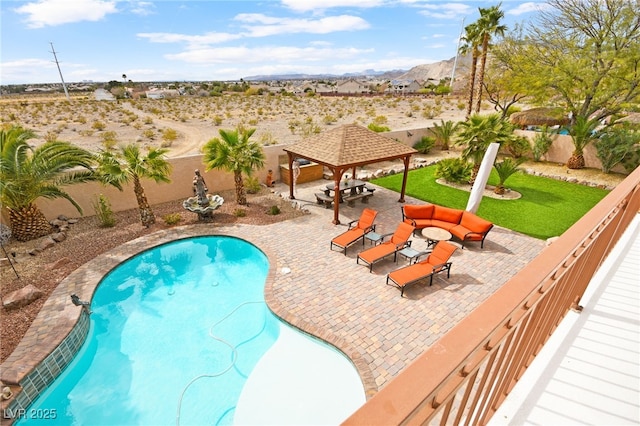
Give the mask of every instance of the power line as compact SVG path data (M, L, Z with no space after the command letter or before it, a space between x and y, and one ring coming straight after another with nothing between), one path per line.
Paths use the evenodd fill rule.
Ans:
M63 88L67 99L68 100L70 101L70 97L63 77L59 64L56 53L54 49L53 44L51 41L50 44L52 49L51 53L53 53L54 57L59 73L62 83Z

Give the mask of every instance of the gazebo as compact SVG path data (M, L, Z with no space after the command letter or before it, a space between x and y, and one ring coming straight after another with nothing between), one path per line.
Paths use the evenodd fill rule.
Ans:
M356 177L356 167L379 162L402 159L404 164L403 180L399 202L404 202L404 198L410 157L418 151L397 141L379 134L361 126L352 124L341 126L323 133L312 136L283 150L288 153L290 198L295 199L294 192L293 161L298 158L306 159L322 165L332 170L335 187L338 188L343 174L351 168L354 177ZM337 190L334 195L334 224L339 224L339 193Z

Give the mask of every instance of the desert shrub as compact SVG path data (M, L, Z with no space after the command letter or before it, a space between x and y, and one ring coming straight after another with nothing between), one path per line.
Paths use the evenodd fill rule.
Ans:
M111 208L109 200L102 194L98 195L100 196L94 197L92 204L93 208L101 227L113 227L116 223L114 214Z
M553 143L553 139L550 132L548 131L548 127L544 126L541 132L537 133L533 139L533 144L532 153L534 161L538 162L548 151Z
M245 209L240 208L233 210L233 215L236 217L240 218L241 217L245 217L247 213Z
M245 177L244 182L245 188L247 193L251 194L255 194L257 193L261 190L261 186L257 177L253 176L247 176L249 177Z
M427 136L423 136L419 141L414 144L413 148L417 150L419 152L423 154L428 154L433 147L434 147L436 143L436 139L433 137Z
M144 120L143 119L144 124L149 125L153 124L153 118L147 116Z
M443 179L448 182L461 183L466 183L470 180L473 168L473 164L461 158L447 158L441 160L436 164L435 177Z
M519 158L524 156L531 151L531 147L527 138L513 134L503 145L504 149L508 152L515 158Z
M386 126L377 124L372 122L366 127L370 130L378 133L381 132L389 132L390 130L390 128Z
M223 120L222 116L216 115L213 117L213 122L215 126L220 126L222 124Z
M456 106L458 110L464 110L466 107L466 103L462 102L458 102Z
M105 130L106 126L102 121L97 120L95 121L94 121L92 125L92 129L99 131Z
M174 225L178 223L182 220L181 214L179 213L171 213L173 214L168 214L163 217L164 222L168 225Z
M276 205L272 205L269 209L267 213L267 214L272 215L277 215L281 213L281 212L280 208Z
M162 133L162 138L163 142L161 143L161 147L170 147L177 138L178 134L176 130L171 128L166 128Z
M335 116L328 114L329 115L325 115L323 119L323 123L326 125L329 125L335 123L337 120Z
M49 131L45 134L44 139L47 142L53 142L57 140L59 135L59 132L55 131L51 130L53 131Z
M143 136L149 139L153 139L155 135L155 133L153 129L147 129L143 131Z
M378 125L383 125L388 123L388 119L386 116L378 115L380 116L376 116L373 120L373 124L374 123Z
M597 153L596 155L602 164L602 172L609 173L617 164L622 163L626 170L629 172L633 171L638 165L640 156L640 150L638 143L640 140L640 132L627 128L610 128L599 136L595 143Z
M108 132L104 132L101 136L103 146L107 149L107 150L112 149L116 146L117 142L117 135L115 131L106 131Z

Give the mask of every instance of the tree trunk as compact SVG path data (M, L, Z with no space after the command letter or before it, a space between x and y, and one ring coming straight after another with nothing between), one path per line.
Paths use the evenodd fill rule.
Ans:
M570 169L581 169L585 167L585 162L583 154L581 153L574 152L567 162L567 167Z
M235 187L237 202L240 205L247 205L246 193L242 177L242 173L239 171L234 171L234 179Z
M473 101L475 82L475 78L477 63L477 53L473 52L472 56L472 60L469 81L469 96L466 114L466 120L470 117L473 106Z
M52 232L52 227L42 212L34 204L30 204L29 206L18 209L12 209L8 208L12 234L17 240L22 242L32 240L48 234Z
M138 176L134 174L134 190L136 197L139 209L141 222L143 226L148 227L155 223L155 217L146 197L145 193Z
M481 100L483 84L485 70L488 50L488 35L485 35L483 41L482 51L479 70L478 71L478 75L477 84L475 113L479 113L481 106Z
M472 174L469 180L469 184L473 186L474 184L480 169L481 165L480 163L474 163L472 171Z

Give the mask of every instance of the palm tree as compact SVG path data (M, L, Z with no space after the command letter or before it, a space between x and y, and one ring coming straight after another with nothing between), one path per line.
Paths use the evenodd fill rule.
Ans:
M480 66L478 71L476 101L475 113L479 113L481 105L481 100L482 90L490 40L493 35L503 35L507 28L506 26L500 25L500 21L504 16L504 12L500 10L501 4L487 8L479 8L480 13L480 17L476 23L477 24L478 36L481 40L482 44L480 62Z
M505 193L505 188L504 184L508 178L520 170L519 167L526 159L522 157L515 159L510 157L506 157L502 162L496 162L494 166L499 178L499 182L494 189L494 193L501 195Z
M480 54L479 47L481 41L479 29L477 23L473 23L465 26L465 34L462 39L464 43L460 48L460 55L467 55L470 51L472 56L471 61L471 65L469 81L469 96L466 115L466 119L471 115L475 83L475 77L479 52Z
M513 126L509 123L501 118L499 114L493 114L485 116L477 114L473 114L467 121L459 123L459 131L457 135L456 143L464 146L462 153L462 158L466 160L471 160L474 164L470 183L473 184L481 165L485 153L488 147L492 143L503 143L509 140L513 131Z
M445 122L442 118L440 124L434 123L434 128L433 126L432 132L435 138L436 138L436 142L440 144L442 150L449 150L449 146L452 138L456 131L458 127L459 122L454 122L449 120Z
M574 150L567 162L567 167L570 169L581 169L585 167L584 153L584 149L588 144L596 139L594 132L596 128L600 123L598 119L592 119L582 116L577 116L573 124L569 125L567 129L574 145Z
M251 175L254 168L259 168L264 167L265 155L261 145L255 142L250 142L249 139L257 129L243 129L237 128L234 130L219 129L220 138L214 138L207 142L203 149L204 156L203 160L206 166L206 170L216 169L220 169L233 172L234 176L235 188L237 203L241 205L247 205L246 194L242 174Z
M36 137L34 132L18 126L0 130L0 204L8 210L12 233L18 241L27 241L49 234L52 229L47 219L35 203L38 198L42 197L50 199L65 198L82 214L81 206L66 192L62 190L63 186L90 181L96 178L92 169L93 155L87 151L64 141L51 141L34 148L28 144L29 139Z
M150 148L146 156L142 155L138 146L133 143L122 147L116 152L108 150L101 151L98 155L98 173L102 182L116 187L123 191L122 185L133 181L134 189L139 209L142 226L148 227L155 223L155 216L149 204L143 187L141 183L142 178L152 179L156 182L170 182L171 165L166 158L167 149Z

